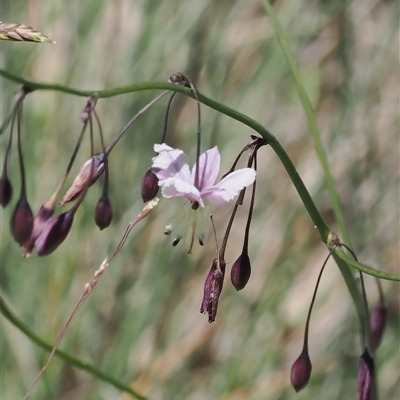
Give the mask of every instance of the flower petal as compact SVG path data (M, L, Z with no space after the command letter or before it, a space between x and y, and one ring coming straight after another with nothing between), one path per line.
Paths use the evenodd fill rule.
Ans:
M152 172L156 175L159 180L175 177L187 182L192 183L191 173L189 168L186 155L182 151L178 149L174 149L164 143L160 145L154 145L154 150L159 154L153 158L153 163L151 167Z
M230 201L245 187L253 183L256 177L256 173L254 169L249 168L245 168L233 172L228 175L224 178L216 185L210 188L203 190L201 193L202 199L206 198L210 201L218 204Z
M217 177L219 171L220 165L220 154L216 145L214 148L208 150L200 156L199 161L200 168L199 171L199 188L200 190L209 188L213 186ZM193 183L194 181L197 167L196 163L193 168L192 175Z
M197 201L201 207L205 207L202 199L200 193L197 188L193 185L184 180L177 178L172 177L159 181L159 185L162 189L162 193L163 197L167 198L178 197L182 197L186 198L191 201Z

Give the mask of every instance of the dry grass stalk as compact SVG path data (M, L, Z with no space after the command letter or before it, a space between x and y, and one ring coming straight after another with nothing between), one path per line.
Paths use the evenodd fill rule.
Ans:
M54 41L31 26L26 25L18 23L0 23L0 40L18 41L22 41L44 43L50 43L54 44Z

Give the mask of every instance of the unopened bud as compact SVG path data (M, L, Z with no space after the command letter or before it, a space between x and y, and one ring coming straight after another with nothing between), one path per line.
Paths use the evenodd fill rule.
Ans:
M42 232L47 222L54 213L54 208L49 208L43 204L34 220L33 229L29 239L23 246L22 253L23 257L29 257L34 247L35 242L38 237Z
M231 281L233 285L236 289L238 291L242 290L246 285L250 277L251 273L251 269L250 260L246 251L244 251L235 262L232 267L231 272Z
M184 74L178 73L170 76L169 80L171 83L175 83L189 88L191 87L188 78L183 75Z
M68 211L48 220L45 225L41 233L36 240L34 245L37 252L39 256L44 256L49 254L56 250L60 244L64 241L68 234L72 225L74 216L73 212Z
M15 208L11 221L11 230L14 238L17 243L21 246L29 240L33 227L34 217L31 209L29 204L25 198L21 198L18 202Z
M383 303L379 303L375 308L372 313L370 319L370 328L375 350L380 345L386 325L387 313L387 309Z
M312 369L312 365L307 351L303 349L302 353L300 355L297 359L292 366L291 373L291 383L296 392L298 392L304 388L308 383L311 375Z
M94 213L94 217L96 225L102 230L108 227L111 223L113 215L111 204L107 195L103 194L97 203Z
M0 179L0 203L3 208L7 206L11 199L12 195L12 186L10 181L6 175L5 176L3 175Z
M151 200L156 197L159 189L158 183L159 181L156 175L149 169L145 174L142 180L141 185L141 195L144 202L150 201Z
M178 73L179 74L172 74L169 79L170 82L180 84L185 81L184 80L184 79L182 75Z
M218 260L217 258L213 260L212 265L205 282L204 287L204 294L203 299L200 310L200 313L208 314L208 319L209 323L214 322L217 312L219 297L221 293L223 287L223 283L225 272L225 268L226 264L224 260Z
M372 386L374 375L374 363L373 358L369 352L367 348L366 348L359 361L358 378L358 390L359 400L370 400Z
M59 205L63 205L67 203L76 199L86 186L90 186L94 184L104 171L104 157L103 153L99 153L88 160L84 163L70 188L61 200Z

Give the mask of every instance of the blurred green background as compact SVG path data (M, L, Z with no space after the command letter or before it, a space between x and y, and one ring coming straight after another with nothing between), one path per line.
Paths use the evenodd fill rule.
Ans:
M237 293L229 281L229 268L239 255L248 211L243 206L236 219L226 254L227 274L215 324L208 325L207 318L199 313L204 281L216 252L211 234L204 247L196 246L191 256L187 254L188 242L173 248L162 229L180 202L163 200L152 214L133 231L127 243L73 321L60 348L99 368L153 400L168 399L209 400L355 399L357 395L357 366L361 351L358 319L338 267L330 261L323 277L311 321L309 350L314 370L308 387L296 395L289 382L290 367L301 351L305 320L317 275L327 253L283 167L269 147L260 152L256 205L250 236L251 279L244 291ZM0 5L0 20L32 25L56 41L56 45L0 42L0 67L27 78L91 90L108 88L146 81L165 81L177 70L189 75L203 93L257 119L278 137L288 152L330 228L336 230L321 168L309 135L306 120L289 71L262 6L257 1L129 0L70 2L56 0L2 1ZM273 5L298 61L304 83L315 110L352 239L352 246L362 262L392 273L399 273L399 4L391 0L317 1L279 0ZM21 259L20 250L10 237L9 220L17 197L19 179L16 152L12 154L10 170L15 190L12 205L0 210L1 293L8 305L32 330L51 343L55 341L85 286L104 258L114 250L128 223L141 211L140 182L151 161L153 143L160 141L166 104L166 98L145 114L124 137L110 157L110 194L115 216L111 227L100 232L93 222L93 210L102 188L99 182L91 189L78 213L68 239L50 257ZM87 99L60 93L39 91L25 99L23 126L29 200L35 211L49 198L66 168L81 127L79 116ZM1 394L3 399L21 399L49 355L2 317L1 322ZM31 399L129 399L128 395L55 357L32 393ZM383 281L389 312L387 332L376 356L380 399L399 399L399 285ZM253 132L245 126L202 106L203 149L217 143L222 155L222 168L225 172ZM99 101L97 108L108 143L128 119L159 92L147 91ZM172 107L167 142L185 150L194 161L196 122L195 101L179 95ZM9 111L18 85L1 78L1 121ZM220 242L232 207L212 207ZM89 155L89 143L85 140L68 183ZM371 305L378 299L374 280L365 278ZM0 138L2 159L8 137Z

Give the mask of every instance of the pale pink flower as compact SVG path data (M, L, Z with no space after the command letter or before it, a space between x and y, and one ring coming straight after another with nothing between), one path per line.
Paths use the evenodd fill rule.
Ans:
M200 156L199 163L199 181L196 188L195 181L197 165L190 171L186 155L181 150L172 148L165 144L154 145L154 151L159 154L153 158L152 171L157 177L161 188L163 197L167 198L178 197L183 197L199 205L204 208L204 198L213 203L220 204L233 200L241 190L254 182L256 175L255 169L245 168L237 170L224 177L221 181L216 184L215 183L220 167L220 154L216 146L208 150Z
M169 235L174 232L173 246L177 245L182 238L191 230L190 253L196 235L201 246L207 234L208 216L204 209L204 200L208 200L213 203L220 204L233 200L242 189L253 183L256 177L255 169L246 168L235 171L226 176L219 182L215 184L220 166L220 154L217 147L208 150L199 157L199 166L198 181L196 185L196 163L191 171L186 156L181 150L172 148L166 144L154 145L154 151L159 154L153 158L151 170L158 178L163 197L168 198L181 197L190 201L178 210L177 214L165 228L165 234Z

